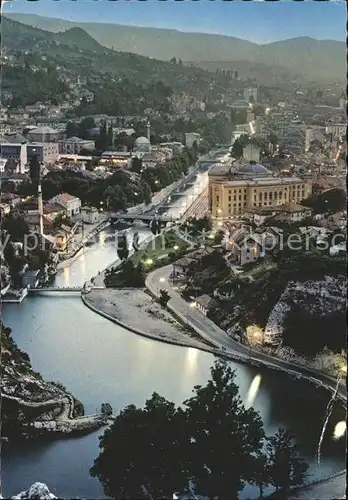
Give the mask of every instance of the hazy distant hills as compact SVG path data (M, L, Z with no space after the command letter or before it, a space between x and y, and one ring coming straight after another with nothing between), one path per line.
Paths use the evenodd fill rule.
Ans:
M110 49L125 52L129 52L161 60L168 60L173 57L180 58L185 62L191 62L197 65L201 65L207 69L207 63L216 63L215 68L222 63L238 61L261 64L268 66L281 66L288 69L292 75L301 74L308 79L346 79L346 46L344 42L328 40L320 41L305 37L298 38L261 45L237 38L219 35L199 33L185 33L174 30L126 26L114 24L90 23L79 23L27 14L8 14L7 17L38 28L56 33L73 28L81 28L87 33L99 44Z
M295 81L301 84L305 84L306 80L302 74L281 65L274 65L272 66L257 62L237 61L230 62L226 61L192 61L191 64L211 72L215 72L217 68L222 71L226 71L230 70L234 71L238 71L239 77L243 80L256 80L257 83L261 85L276 85L277 83L281 83Z
M25 67L30 72L31 65L37 69L51 67L63 67L69 72L89 79L91 85L97 87L101 81L112 84L126 79L134 85L144 85L148 88L153 89L156 95L146 96L153 101L167 92L163 85L171 89L174 93L185 92L193 96L201 97L210 94L212 81L214 85L214 93L224 93L229 83L229 79L223 75L215 75L198 67L192 67L167 61L150 58L129 52L115 51L102 46L85 31L78 27L71 27L65 31L57 33L47 31L4 17L1 24L1 29L3 48L15 52L17 61L22 68L12 68L8 65L3 71L3 88L11 91L16 88L16 94L29 94L18 90L18 71L23 79L19 82L21 87L28 87L29 83L25 81ZM139 100L143 98L142 91L135 97ZM129 98L134 100L134 93L130 92ZM127 94L127 85L122 94ZM26 97L27 101L33 92ZM31 84L31 89L37 84Z
M82 50L104 53L106 48L100 44L85 31L81 28L77 27L73 27L65 31L57 33L54 37L56 41L60 41L65 45L74 46L78 46Z

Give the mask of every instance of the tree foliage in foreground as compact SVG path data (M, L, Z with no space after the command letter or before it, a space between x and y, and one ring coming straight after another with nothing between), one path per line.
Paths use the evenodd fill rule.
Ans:
M196 493L220 500L238 499L238 493L248 481L259 486L261 499L264 485L271 484L282 491L287 491L290 486L303 482L307 465L299 459L290 434L280 429L272 439L265 438L262 421L258 413L251 408L247 409L242 404L232 370L225 362L217 361L211 369L211 378L205 386L195 386L193 396L178 407L155 393L145 404L143 410L131 405L122 410L113 424L100 439L100 453L90 471L92 476L98 478L102 484L106 495L116 499L148 498L155 499L173 499L173 492L184 491L193 484Z
M293 436L289 431L279 428L276 434L270 437L267 444L267 448L269 453L270 482L275 486L277 491L281 490L282 495L286 498L286 494L290 489L292 487L301 485L304 482L308 468L308 464L297 456L297 448L293 441Z
M165 290L161 289L160 291L160 295L158 301L162 307L166 307L169 300L170 300L170 296L168 292Z

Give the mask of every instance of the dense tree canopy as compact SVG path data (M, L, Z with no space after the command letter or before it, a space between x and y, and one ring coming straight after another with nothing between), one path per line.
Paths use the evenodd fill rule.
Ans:
M314 195L308 199L304 200L303 204L312 208L315 213L329 213L334 214L346 209L347 202L347 198L346 193L343 189L335 188L318 195Z
M24 106L34 104L39 101L46 102L52 100L52 95L59 101L63 101L69 90L68 86L61 80L60 75L53 67L48 70L41 69L37 71L33 71L28 64L24 67L14 66L7 66L3 69L2 86L2 90L10 90L13 96L11 102L11 107Z
M159 164L152 168L146 169L136 175L122 169L117 170L108 179L91 178L83 173L64 170L50 172L42 180L43 199L48 200L62 192L66 192L81 199L82 203L97 207L103 207L111 211L120 211L140 203L150 203L152 194L178 180L187 173L188 167L194 163L195 159L190 150L186 150L182 153L175 156L163 164ZM19 195L28 196L36 194L35 184L22 184L19 188Z
M100 453L90 473L101 481L105 494L117 500L138 498L159 499L172 499L175 492L182 492L193 487L196 494L224 500L236 499L245 482L253 482L259 486L261 493L263 486L272 482L276 488L288 489L288 485L301 484L307 467L297 456L296 448L289 437L280 430L274 438L265 439L261 418L252 408L246 409L240 399L234 373L226 363L218 360L211 370L211 378L205 386L195 386L192 397L179 408L156 393L147 401L143 410L131 405L120 412L114 423L104 434L100 441ZM279 465L276 458L280 457Z
M294 438L290 432L280 428L274 436L272 436L268 439L267 448L269 453L270 471L270 476L272 484L276 487L277 490L281 489L283 494L283 498L286 498L286 495L290 488L296 486L303 484L308 468L308 464L298 457L297 452L297 448L294 442Z

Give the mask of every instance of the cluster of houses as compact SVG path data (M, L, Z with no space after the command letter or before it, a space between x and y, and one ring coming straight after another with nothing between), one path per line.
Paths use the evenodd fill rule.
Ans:
M255 214L253 212L250 222L236 222L224 225L224 237L219 249L232 273L237 275L245 271L244 266L259 262L269 253L282 251L289 242L284 240L284 234L280 224L276 225L277 221L298 222L302 219L298 216L292 217L293 213L301 212L303 220L311 215L310 209L292 207L284 212L280 209L279 214L265 213L265 219L258 219L259 225L253 223ZM325 246L330 255L336 255L340 252L346 252L346 242L345 238L346 230L346 213L340 213L335 217L331 217L328 224L323 224L324 220L312 221L312 225L306 225L296 224L295 243L298 249L299 243L307 241L320 247ZM199 263L203 257L217 250L217 246L212 247L202 245L202 247L191 252L173 263L172 279L185 285L195 263ZM198 310L207 316L219 306L219 301L231 298L230 290L224 291L216 290L212 296L205 294L192 298ZM271 224L262 224L267 218L271 218ZM335 242L335 233L341 237Z
M69 257L70 253L76 251L84 238L84 224L99 224L99 211L94 207L81 207L81 199L66 193L62 193L43 203L42 216L43 234L41 234L40 213L38 200L35 196L22 199L17 195L12 193L2 193L1 198L1 217L11 215L24 221L29 228L28 241L32 247L33 242L29 239L32 234L42 249L49 250L51 256L50 263L46 265L44 269L34 269L25 264L15 281L11 278L8 266L1 249L1 266L0 270L1 296L3 301L19 303L26 297L29 288L36 288L40 281L47 279L56 272L56 266L59 260ZM14 241L12 245L16 253L22 252L25 241Z
M81 228L81 223L90 224L96 224L99 220L99 213L96 207L81 207L81 200L78 198L67 193L61 193L46 202L43 202L43 213L42 217L44 237L53 250L60 253L66 252L69 245ZM29 197L22 200L17 194L11 193L2 193L0 207L2 217L12 213L21 217L27 224L31 233L39 233L40 229L40 219L39 206L37 197Z

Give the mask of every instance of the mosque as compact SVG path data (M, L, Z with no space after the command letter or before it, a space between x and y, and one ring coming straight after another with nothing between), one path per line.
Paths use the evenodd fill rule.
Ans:
M136 139L134 143L133 150L135 154L140 153L147 153L151 151L151 143L150 139L151 133L151 129L150 122L148 121L146 126L147 130L147 137L141 136Z

